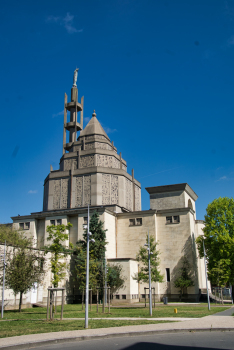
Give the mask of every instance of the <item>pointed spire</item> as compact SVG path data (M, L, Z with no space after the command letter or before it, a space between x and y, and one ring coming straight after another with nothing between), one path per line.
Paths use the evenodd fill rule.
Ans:
M81 137L89 135L97 135L97 134L105 136L109 141L109 138L98 120L96 117L96 113L94 109L92 116L92 117L86 126L85 129L81 130L80 135Z

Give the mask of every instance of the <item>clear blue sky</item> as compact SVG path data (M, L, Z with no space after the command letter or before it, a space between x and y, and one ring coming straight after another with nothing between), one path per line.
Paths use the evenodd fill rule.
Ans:
M185 0L97 1L6 1L0 3L1 84L0 88L1 112L1 189L0 223L11 222L10 216L23 215L42 210L43 182L49 172L50 164L57 170L62 152L63 117L64 91L70 96L74 69L80 67L78 79L79 99L84 94L84 115L86 122L95 108L99 120L128 164L128 173L134 167L136 179L142 183L142 209L149 209L149 199L145 187L187 182L199 196L197 203L197 219L203 219L207 204L219 196L234 196L233 134L234 129L234 1L203 0L189 1Z

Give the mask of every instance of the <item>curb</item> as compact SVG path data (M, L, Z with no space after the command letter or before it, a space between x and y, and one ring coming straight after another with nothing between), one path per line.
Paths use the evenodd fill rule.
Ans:
M87 340L103 339L121 337L135 336L142 335L164 334L169 333L177 333L192 332L223 331L234 332L234 328L212 328L208 327L210 328L178 329L163 330L141 331L122 332L116 333L104 334L96 335L78 336L66 338L54 339L38 341L34 342L17 344L6 346L0 346L0 350L8 350L16 348L19 349L29 349L42 346L63 343L72 342L89 341Z

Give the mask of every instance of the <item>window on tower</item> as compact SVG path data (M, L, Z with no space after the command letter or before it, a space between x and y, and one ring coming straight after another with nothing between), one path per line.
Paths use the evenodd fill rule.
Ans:
M166 219L166 224L176 224L180 223L180 216L178 215L174 216L167 216Z

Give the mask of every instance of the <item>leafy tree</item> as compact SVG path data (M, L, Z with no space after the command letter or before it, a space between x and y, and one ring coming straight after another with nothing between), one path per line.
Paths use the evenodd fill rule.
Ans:
M221 197L211 202L206 209L204 233L204 236L199 236L196 240L200 258L204 257L203 242L204 240L207 262L209 280L213 284L222 286L232 284L234 283L234 199L226 197L222 198Z
M74 251L75 259L74 257L75 266L74 270L75 274L75 279L78 283L80 289L85 289L86 283L86 267L87 255L86 250L83 250L80 246L76 246L75 250ZM89 259L89 284L91 289L95 290L97 285L98 265L98 264L95 260L91 259Z
M110 288L110 294L112 295L118 291L119 289L123 287L125 282L125 278L123 277L122 272L123 269L121 265L120 264L110 265L108 263L107 267L108 267L107 279L107 283Z
M36 283L40 284L43 278L45 272L44 268L44 258L42 253L34 249L30 249L23 247L18 248L13 248L13 250L7 254L6 264L5 284L7 288L12 289L15 295L20 293L19 310L21 312L22 299L23 295L33 287Z
M159 256L159 251L156 249L158 244L151 235L149 239L150 247L150 252L152 252L152 254L150 254L151 276L151 281L154 282L163 282L163 275L161 275L158 268L160 263ZM149 282L149 278L148 257L148 251L146 246L141 246L143 247L140 247L138 254L137 252L136 260L141 263L139 273L134 275L133 278L134 279L141 283L142 282L146 283ZM148 245L148 235L146 235L146 242Z
M179 274L178 275L174 281L174 285L175 287L180 289L180 302L182 298L182 296L185 292L186 288L193 286L194 286L194 282L192 277L191 274L192 274L188 260L185 256L183 259L182 257L182 266L179 270Z
M71 222L66 225L62 224L57 226L53 225L47 226L47 231L49 234L46 241L51 241L51 243L45 247L45 253L51 252L51 270L53 274L52 285L53 283L54 288L58 287L58 283L65 277L67 265L66 262L59 261L64 258L64 256L71 253L71 250L64 245L63 244L69 237L65 230L69 230L72 226Z
M92 238L96 241L94 242L90 242L90 256L92 256L95 260L99 261L103 261L105 257L106 245L107 245L106 238L106 230L103 229L104 223L99 218L99 214L96 212L94 212L90 219L89 226L89 230L92 234L91 238ZM82 247L85 251L87 244L87 230L86 228L83 235L83 239L78 242Z
M11 226L5 225L0 225L0 243L3 244L6 240L6 245L9 246L22 247L26 247L32 245L32 241L31 239L26 237L24 232L22 231L20 231L12 230Z
M90 265L90 285L94 290L97 285L103 288L104 286L104 263L106 247L107 244L106 239L106 230L103 229L104 223L99 218L99 214L96 212L94 212L90 219L89 226L89 230L92 234L91 238L95 239L95 243L90 241L90 249L89 253L90 259L89 265ZM75 264L76 278L80 284L81 289L85 285L86 273L86 265L87 243L87 228L83 235L83 240L80 240L77 242Z

